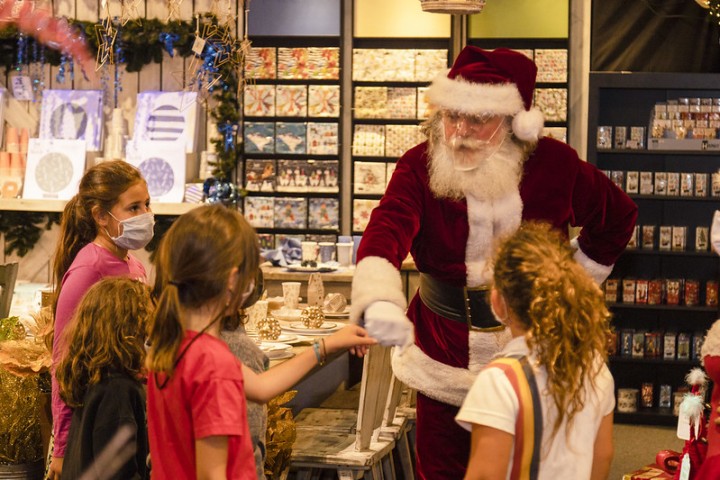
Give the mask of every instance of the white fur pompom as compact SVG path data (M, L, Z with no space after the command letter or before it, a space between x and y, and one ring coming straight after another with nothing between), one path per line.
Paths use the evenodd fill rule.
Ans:
M544 118L542 112L538 109L534 107L528 111L522 110L515 115L512 122L512 129L515 136L524 141L537 141L541 135L544 123Z
M686 375L685 380L688 385L694 386L698 386L702 387L707 383L707 378L705 372L700 368L694 368Z
M703 399L698 395L691 393L686 393L683 398L680 408L681 413L685 415L689 418L695 422L699 419L703 411Z

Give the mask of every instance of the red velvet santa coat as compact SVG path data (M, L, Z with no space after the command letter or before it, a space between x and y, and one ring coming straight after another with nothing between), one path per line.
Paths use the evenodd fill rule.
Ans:
M576 152L566 144L543 137L524 165L519 191L499 201L489 202L470 199L459 201L436 199L429 187L427 144L423 143L411 149L399 160L391 181L378 207L374 209L360 245L353 285L351 318L358 322L367 306L376 301L385 300L406 308L399 271L402 262L410 251L419 271L456 286L475 286L490 283L492 272L484 267L492 256L493 241L497 236L514 231L522 220L542 220L567 233L567 226L581 226L576 257L599 282L606 277L631 236L637 215L637 206L601 172L593 166L579 159ZM509 338L509 334L468 332L466 325L434 314L415 296L407 315L415 324L416 345L393 357L393 369L398 378L434 401L441 410L446 404L452 416L461 403L476 374ZM447 464L451 456L461 451L457 463L466 462L469 438L445 423L436 429L424 429L424 422L449 422L437 409L422 417L420 399L418 409L418 462L429 463L423 452L432 452L433 462ZM424 474L421 478L451 478L458 473L452 470ZM448 438L441 438L441 432L451 432ZM434 438L422 438L423 431ZM468 445L457 449L463 441Z

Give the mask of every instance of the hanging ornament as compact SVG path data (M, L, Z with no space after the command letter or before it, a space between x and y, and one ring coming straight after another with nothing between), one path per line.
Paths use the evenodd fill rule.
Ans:
M166 0L166 4L168 11L168 15L166 21L168 23L173 20L180 20L180 7L183 0Z
M114 57L116 61L114 67L113 108L118 108L119 104L119 96L122 89L122 83L121 81L122 71L119 65L125 62L120 22L118 18L115 16L116 32L116 40L114 43Z
M143 0L121 0L120 24L124 26L131 20L138 25L142 25L140 12L139 10Z
M117 35L117 31L108 15L100 24L95 25L95 29L98 45L98 50L96 60L96 71L100 70L105 64L114 65L115 61L114 52L114 46Z
M226 179L219 179L212 177L205 180L203 187L203 191L206 203L213 204L218 203L228 206L237 204L240 199L240 195L237 185Z
M229 121L227 121L223 124L219 124L217 128L220 134L223 135L224 141L224 148L226 152L232 149L233 151L235 148L235 137L237 133L238 129L238 124L233 124Z
M164 48L167 52L170 57L174 57L174 43L180 40L180 36L176 33L171 33L163 32L159 34L159 42L163 44Z

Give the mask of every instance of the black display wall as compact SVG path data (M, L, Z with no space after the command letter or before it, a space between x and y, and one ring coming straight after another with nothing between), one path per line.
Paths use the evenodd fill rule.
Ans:
M693 0L592 0L591 69L595 71L674 72L720 72L720 61L719 26L710 17L707 10L702 8Z

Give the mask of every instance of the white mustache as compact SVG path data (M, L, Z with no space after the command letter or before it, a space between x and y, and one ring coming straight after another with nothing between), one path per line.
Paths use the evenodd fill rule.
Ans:
M480 149L488 145L488 141L479 140L474 138L464 137L452 137L448 143L450 147L454 150L465 149L470 149L475 150Z

